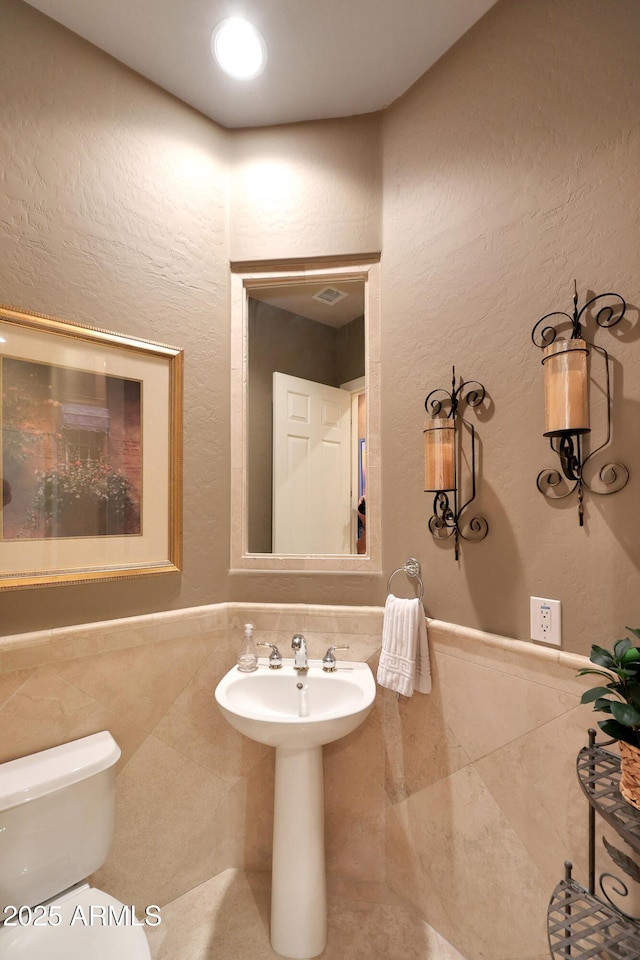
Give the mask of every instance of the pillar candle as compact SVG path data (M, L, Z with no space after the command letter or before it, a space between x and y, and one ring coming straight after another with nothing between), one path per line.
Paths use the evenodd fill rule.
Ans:
M455 427L451 419L441 417L426 420L424 426L425 487L425 492L432 492L455 489Z
M589 431L588 383L587 359L588 349L586 342L580 338L555 342L544 349L543 354L545 397L545 436L556 436L565 433L581 434Z

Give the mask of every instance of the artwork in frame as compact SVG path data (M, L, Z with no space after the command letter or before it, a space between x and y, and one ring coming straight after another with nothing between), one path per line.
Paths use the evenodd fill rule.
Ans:
M0 589L118 579L180 571L182 544L182 423L183 351L178 348L128 337L46 316L0 306L0 471L2 475L2 511L0 515Z

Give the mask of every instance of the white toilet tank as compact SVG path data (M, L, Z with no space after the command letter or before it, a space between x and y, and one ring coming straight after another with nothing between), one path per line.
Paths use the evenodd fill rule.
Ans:
M115 766L121 751L109 732L105 731L0 765L0 917L6 904L34 906L58 894L87 877L105 862L112 840L115 800Z

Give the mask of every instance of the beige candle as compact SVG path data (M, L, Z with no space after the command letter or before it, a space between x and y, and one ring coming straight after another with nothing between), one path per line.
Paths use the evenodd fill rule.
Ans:
M425 492L432 492L455 489L455 428L452 420L447 418L435 418L426 420L424 426L425 487Z
M545 397L545 436L554 436L566 433L581 434L589 431L588 380L587 360L589 348L583 339L575 339L555 342L544 349L543 354Z

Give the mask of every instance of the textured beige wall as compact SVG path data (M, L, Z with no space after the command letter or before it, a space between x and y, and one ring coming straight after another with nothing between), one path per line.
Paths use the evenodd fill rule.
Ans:
M598 334L614 358L614 441L611 448L632 470L628 489L609 499L587 497L587 525L580 531L573 504L549 505L534 488L537 472L552 461L542 434L541 358L529 341L531 326L545 311L569 307L574 276L584 292L618 289L632 305L640 301L637 267L638 232L640 73L634 42L640 26L640 8L623 0L503 0L406 95L381 116L227 133L22 3L0 0L3 28L0 40L0 155L3 173L0 301L185 347L185 559L183 576L1 594L4 633L229 599L262 601L380 603L386 577L264 574L227 575L229 550L228 260L352 254L383 248L383 568L388 572L413 554L424 564L429 615L511 636L527 637L530 594L563 600L565 647L584 651L592 640L612 639L633 618L640 524L636 509L639 470L637 309L620 335ZM478 510L489 519L490 535L482 544L463 545L461 565L427 533L428 499L421 489L422 401L430 387L448 383L452 362L462 376L483 380L492 399L489 415L478 421L482 448Z
M639 363L635 308L623 335L610 338L617 406L613 449L633 471L630 486L611 500L588 499L586 528L579 530L574 508L553 508L535 491L534 476L549 460L542 429L540 360L528 338L533 322L546 311L569 305L573 276L582 290L619 289L633 305L640 301L637 267L640 76L636 51L640 9L624 0L504 0L384 117L384 191L377 190L377 118L240 133L232 138L234 215L227 234L225 181L229 135L20 3L0 0L1 299L24 307L186 347L185 570L183 578L0 594L3 634L231 598L364 603L381 600L382 578L247 574L228 581L228 356L227 259L365 252L380 246L379 199L384 198L383 292L384 542L387 571L414 554L423 562L429 615L511 636L526 636L530 593L564 599L566 644L577 651L619 634L625 621L637 622ZM388 830L387 879L472 960L544 956L543 913L563 856L583 857L584 826L573 774L573 756L591 716L576 706L575 662L432 624L435 682L432 697L399 704L385 693L360 742L331 749L327 774L335 831L329 834L329 858L334 875L381 876L382 829ZM124 897L144 901L150 886L166 900L231 863L267 864L269 826L254 801L268 801L269 762L229 741L213 723L211 685L233 658L225 624L205 615L199 624L129 626L66 632L0 649L3 756L28 752L108 725L128 751L118 790L123 825L103 879ZM481 424L482 480L478 505L492 527L485 543L464 546L460 566L426 532L427 502L421 488L422 401L430 387L447 383L452 361L462 375L485 382L494 406ZM295 611L262 626L280 640L302 624L320 645L337 636L362 643L352 654L369 658L379 643L379 625L357 610L349 624ZM295 159L299 190L289 198L266 179L262 193L250 194L250 173L265 156ZM493 947L495 900L512 902L515 882L524 883L521 941L502 928L498 954ZM217 809L221 820L187 821L180 814L185 782L204 810ZM348 813L366 811L356 836L347 833ZM340 791L354 767L363 789ZM348 143L351 161L337 147Z
M365 116L234 132L231 139L230 259L235 262L267 259L334 256L379 252L381 245L381 220L380 115Z
M564 643L568 649L587 651L591 642L609 642L640 620L637 589L640 554L639 332L640 62L637 55L640 6L617 0L502 0L413 89L384 115L384 197L382 277L383 546L386 569L395 567L411 554L422 562L427 585L426 602L429 615L513 637L529 637L529 595L562 600ZM613 334L600 330L595 339L613 355L614 422L611 452L629 466L632 480L624 491L610 498L586 496L586 527L579 529L575 501L552 505L535 490L537 472L553 462L543 430L542 358L529 339L532 326L547 311L570 310L575 277L583 303L587 292L619 291L631 305L628 322ZM459 567L449 545L435 544L426 528L430 497L422 492L421 435L425 396L431 388L449 385L453 363L459 376L483 381L492 401L487 415L475 419L481 442L478 512L489 520L489 536L480 544L463 544Z
M333 255L379 249L381 213L379 119L374 117L288 127L275 131L238 132L233 147L234 190L228 185L230 134L18 0L0 0L0 168L2 172L2 203L0 207L0 302L119 332L175 344L185 349L184 567L182 576L142 578L133 582L0 593L3 634L206 603L232 596L323 600L339 593L366 601L369 578L241 577L229 582L229 251L234 258ZM279 182L264 174L265 167L287 172ZM234 197L236 213L229 219L229 195Z
M2 177L0 248L0 301L66 319L181 346L185 349L185 457L184 576L145 578L136 582L7 592L0 595L3 633L193 604L213 597L223 584L228 562L228 515L212 505L228 496L228 298L226 182L227 135L213 124L21 2L0 0L0 150Z

